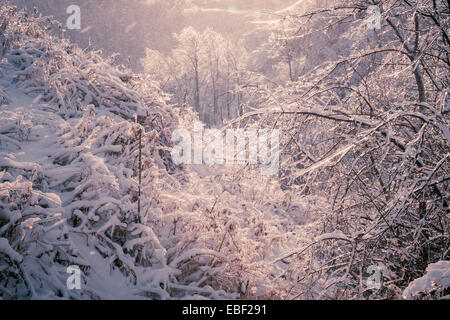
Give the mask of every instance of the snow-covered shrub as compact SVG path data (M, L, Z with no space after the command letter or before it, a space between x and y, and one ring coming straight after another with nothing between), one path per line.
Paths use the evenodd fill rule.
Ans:
M82 298L82 292L68 292L66 285L66 267L75 264L89 269L88 263L77 257L77 250L68 238L68 231L62 213L61 201L57 195L49 193L45 193L33 188L33 183L20 176L13 178L7 171L0 171L0 296L6 299L17 299L45 297L50 299L65 298Z
M2 241L1 296L7 298L33 298L45 296L96 298L103 297L89 282L97 271L89 259L77 258L75 247L85 246L102 257L111 270L118 269L132 282L138 282L137 267L142 266L140 275L154 270L147 267L157 264L164 265L164 250L150 226L143 226L137 216L138 134L142 132L144 166L168 170L175 170L168 153L173 114L165 104L165 96L148 78L142 85L140 77L113 64L114 58L102 59L98 52L82 50L58 36L53 36L49 31L57 28L58 24L50 19L31 14L2 3L0 21L7 21L1 32L7 43L3 53L8 62L1 67L15 84L33 98L26 99L40 110L27 110L31 105L1 112L0 121L2 125L0 163L3 178L8 180L2 184ZM23 161L21 151L31 128L37 131L47 127L44 136L57 135L57 140L42 164ZM77 294L67 293L64 284L56 280L68 278L62 266L73 265L81 266L85 276L86 289ZM43 224L45 228L20 224L24 209L35 225ZM160 288L160 283L155 281L153 289L149 284L145 290L156 290L160 299L170 296ZM30 242L38 245L19 247L26 232L34 237ZM41 197L58 198L58 206L44 202ZM65 240L78 242L76 246L66 247ZM47 194L48 190L56 192L65 200ZM10 277L12 271L16 272L17 284ZM84 235L90 244L79 244ZM43 269L30 271L28 267L33 265ZM11 291L21 280L24 286ZM45 287L44 282L54 283L54 287ZM141 242L149 249L142 252ZM49 217L50 213L56 214L60 218ZM33 153L37 146L29 146ZM39 248L44 242L45 251ZM56 235L55 230L65 230ZM18 259L19 255L28 261ZM25 190L20 194L16 189ZM28 180L24 185L21 179Z
M403 292L403 298L406 299L450 299L450 261L439 261L428 266L425 274L423 277L413 280Z

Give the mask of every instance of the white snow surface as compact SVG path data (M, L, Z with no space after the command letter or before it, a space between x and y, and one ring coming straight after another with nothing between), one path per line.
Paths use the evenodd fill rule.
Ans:
M442 289L450 288L450 261L438 261L438 262L431 264L427 267L425 275L423 277L416 279L410 283L403 293L403 297L406 299L412 299L416 296L420 294L426 294L431 292L435 290ZM444 299L450 299L450 295L446 295Z
M137 176L130 167L129 159L136 161L136 143L124 141L116 145L115 139L130 139L138 126L132 122L101 108L88 107L77 116L56 112L58 106L42 102L39 95L26 93L13 79L17 71L13 66L3 63L0 87L9 101L0 107L0 219L8 222L4 225L0 224L0 257L5 256L11 267L26 280L20 284L7 282L0 290L2 298L63 299L188 299L254 297L267 297L277 292L275 284L285 266L282 262L272 267L270 261L305 242L301 235L302 225L310 220L305 204L291 200L285 206L276 203L276 199L284 199L284 195L276 184L267 179L256 184L252 176L240 191L233 186L235 167L228 170L201 166L186 169L185 174L190 182L184 185L168 176L155 153L145 148L144 156L154 160L144 172L143 207L147 209L142 224L134 224L133 217L137 208L136 199L131 199L137 188ZM82 271L82 290L69 291L66 287L68 265L79 265ZM14 230L15 221L20 221L20 238L9 241L5 238L7 230ZM121 245L112 239L120 232L126 232L128 240ZM145 264L139 265L135 250L141 250ZM18 205L12 205L11 200L24 206L21 212ZM247 274L240 273L246 268L254 270ZM128 154L134 145L134 154Z

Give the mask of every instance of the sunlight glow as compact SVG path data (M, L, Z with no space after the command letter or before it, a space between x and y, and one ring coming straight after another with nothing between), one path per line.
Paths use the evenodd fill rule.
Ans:
M228 6L227 11L231 13L233 13L237 12L237 7L233 5L229 5L231 6Z

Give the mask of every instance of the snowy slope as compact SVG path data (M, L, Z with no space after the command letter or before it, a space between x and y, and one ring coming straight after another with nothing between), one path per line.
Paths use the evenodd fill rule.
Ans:
M81 299L151 298L156 299L205 298L269 298L280 297L289 290L289 280L282 276L284 262L271 263L277 256L304 243L298 223L307 221L304 205L286 197L275 182L255 177L252 173L228 172L199 175L189 169L174 166L170 158L171 132L175 127L193 119L192 111L182 116L165 104L166 97L151 81L114 65L114 58L103 60L96 51L83 51L65 40L45 32L52 22L40 17L31 17L8 6L1 6L0 15L10 17L10 24L1 30L5 45L4 55L0 57L0 232L0 297L6 299L76 298ZM66 285L67 267L77 265L82 272L82 290L69 290ZM138 136L142 131L142 212L138 217Z
M252 207L251 201L246 202L242 191L232 190L228 181L219 182L219 174L200 174L204 181L193 175L191 185L182 187L176 192L161 192L156 210L167 214L162 218L155 215L157 236L151 228L133 223L132 214L137 208L137 203L130 201L129 190L136 190L136 179L124 166L123 157L117 164L104 154L123 152L117 145L101 145L97 142L102 135L102 125L115 129L105 132L110 135L122 127L130 129L135 125L127 121L116 121L89 108L81 117L65 118L54 111L55 106L39 102L37 97L24 94L12 80L15 70L9 65L4 65L0 85L10 101L1 107L0 120L2 130L0 160L1 220L10 221L0 228L1 243L0 254L8 256L8 264L17 267L16 274L24 280L20 287L9 278L1 288L4 298L57 298L108 299L171 298L159 285L169 286L174 297L199 297L195 294L213 298L237 297L201 284L206 278L200 281L198 286L188 286L184 280L172 282L184 263L193 263L196 256L211 256L229 262L221 250L213 251L210 246L198 246L192 237L202 238L213 246L219 246L218 241L206 233L202 235L201 229L208 226L197 222L204 221L198 208L211 209L218 199L208 191L215 187L225 203L216 205L219 211L216 223L222 220L224 233L219 236L221 245L236 246L225 250L239 252L253 248L266 251L270 262L282 249L281 240L291 236L290 245L297 245L295 238L295 220L288 213L268 207L264 214L255 208L253 213L242 211L243 202ZM79 265L83 271L83 290L68 291L65 282L68 277L66 271L67 265ZM137 265L132 255L125 254L125 247L131 252L135 245L150 246L152 268ZM263 257L233 254L235 261L251 265L265 273L264 260L257 261ZM158 224L171 219L186 223L184 227L191 231L182 238L170 226L159 229ZM117 226L117 233L139 229L139 237L124 243L121 247L112 234ZM282 236L273 224L285 225L291 232ZM268 294L263 288L271 283L260 284L252 294ZM11 200L11 196L17 194L23 201L20 207L15 206L20 200ZM213 274L228 267L221 265L209 271ZM162 240L160 235L173 232L173 237ZM16 231L20 239L7 235ZM16 230L15 221L20 221L20 229ZM233 209L241 217L232 216ZM212 260L203 260L208 266ZM195 279L191 274L188 283ZM117 213L115 207L122 208Z
M51 203L50 208L46 208L37 216L22 213L23 223L29 229L23 237L33 239L38 238L41 230L47 234L41 241L50 242L56 241L60 245L71 246L75 249L73 253L73 263L82 262L90 267L93 271L86 280L90 286L90 290L95 295L104 298L132 298L132 290L127 290L126 278L116 271L111 271L108 265L104 263L94 248L83 243L83 236L72 234L69 241L62 241L60 236L67 231L66 220L68 216L64 204L64 200L70 199L70 195L64 194L52 179L44 179L51 177L58 179L72 175L81 174L78 170L67 170L62 166L52 161L54 155L62 152L64 148L58 141L62 132L71 128L71 124L46 106L36 102L35 98L23 94L16 86L11 85L10 72L1 80L1 85L10 99L10 103L2 108L0 112L0 119L2 130L9 127L8 134L2 134L2 146L0 156L0 165L3 169L7 167L9 172L14 168L17 173L16 177L2 171L1 185L8 188L8 183L12 183L15 187L20 188L20 181L26 181L24 186L33 188L31 197L37 197L39 202L46 201ZM36 270L31 266L36 260L25 255L23 263L23 274L29 273L29 278L43 270ZM56 270L59 279L51 280L51 285L58 285L63 290L67 276L66 270L62 266ZM45 285L38 290L36 282L29 285L33 287L37 297L44 298L55 298ZM42 228L45 219L52 220L50 226ZM23 135L18 138L14 133L23 131ZM34 189L34 188L45 189L45 193ZM39 185L39 179L43 180L44 185ZM25 178L29 173L33 174L29 179ZM10 144L4 142L5 136ZM33 207L33 200L28 204ZM51 229L53 234L48 234ZM67 296L73 296L67 292ZM33 270L28 271L27 267Z

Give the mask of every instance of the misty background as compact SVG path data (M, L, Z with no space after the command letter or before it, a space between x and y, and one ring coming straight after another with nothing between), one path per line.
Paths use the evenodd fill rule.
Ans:
M65 29L67 19L70 15L65 12L70 5L78 5L81 9L82 30L66 30L65 35L82 48L102 49L105 55L119 53L121 63L130 63L134 71L142 71L140 60L145 56L145 48L157 50L163 53L169 53L176 44L173 34L178 33L186 27L191 26L200 31L210 27L231 40L237 42L256 29L255 19L269 16L261 13L275 11L293 4L297 0L253 0L249 1L229 0L219 1L209 0L85 0L76 2L72 0L11 0L10 3L22 8L32 9L36 6L42 14L54 16Z

